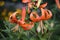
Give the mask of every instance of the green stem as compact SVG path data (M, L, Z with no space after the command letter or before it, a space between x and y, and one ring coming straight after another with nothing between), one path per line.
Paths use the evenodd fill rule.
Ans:
M5 36L0 32L0 33L4 40L6 40Z

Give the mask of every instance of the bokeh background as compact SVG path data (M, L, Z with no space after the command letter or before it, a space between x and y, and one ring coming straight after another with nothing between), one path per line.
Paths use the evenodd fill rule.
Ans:
M60 40L60 9L58 9L56 5L55 0L43 0L43 2L41 3L43 3L47 2L48 4L46 8L47 8L52 11L53 16L52 17L52 18L46 21L45 22L45 26L47 27L48 31L43 34L40 33L42 32L37 33L36 30L36 29L38 25L38 23L35 23L34 29L33 27L30 31L26 30L28 31L23 30L20 26L19 31L15 32L11 31L11 28L15 26L17 24L11 24L9 21L9 17L13 12L17 11L21 11L21 9L24 5L25 6L25 4L23 4L21 0L0 0L0 40Z

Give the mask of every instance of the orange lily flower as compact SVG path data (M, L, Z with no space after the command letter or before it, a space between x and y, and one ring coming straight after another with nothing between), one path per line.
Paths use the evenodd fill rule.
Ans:
M30 8L28 8L28 15L31 11Z
M29 2L31 3L28 3L28 8L32 8L33 2Z
M12 23L17 23L16 13L18 12L14 12L9 18L9 21Z
M45 10L46 16L45 14L46 19L44 20L47 20L51 18L52 16L52 12L49 10Z
M16 21L18 25L23 26L21 27L25 30L30 30L33 26L34 28L34 22L27 23L25 22L26 10L24 6L22 9L22 15L21 13L22 17L20 20L17 20L16 16L17 12L14 13L10 16L9 21L13 23L16 23ZM15 26L12 30L13 30L17 27L19 26ZM12 17L12 18L11 19L11 17ZM16 30L15 29L15 31L16 31Z
M47 20L51 18L52 16L52 12L49 10L45 10L42 8L41 7L42 15L40 16L40 20Z
M48 3L47 2L39 6L39 8L45 8L46 7Z
M31 0L22 0L22 3L26 3L31 2Z
M28 2L28 13L32 12L31 11L30 9L34 7L33 6L34 2L30 2L29 4Z
M27 1L29 0L22 0L23 3L27 3L28 3L28 8L28 13L30 13L31 12L30 17L31 21L32 22L27 23L25 20L26 14L26 8L24 7L23 6L22 11L20 15L22 16L21 19L18 20L16 17L16 14L19 12L15 12L10 16L9 21L12 23L17 23L17 26L15 26L16 27L12 29L15 29L17 27L17 29L15 31L18 29L18 26L20 26L25 30L29 30L34 27L34 23L42 20L47 20L51 18L52 16L52 12L50 10L42 9L45 8L47 5L47 3L40 5L39 8L40 8L42 13L41 14L43 15L39 16L38 15L36 11L33 11L32 13L30 10L30 8L34 7L31 5L34 5L34 3L30 3L27 2L31 2L31 0ZM27 19L27 21L28 21L28 20Z
M32 22L28 24L25 22L26 12L26 10L24 6L22 9L22 17L18 22L19 25L22 26L22 27L24 30L28 30L32 28L34 25L34 23Z
M39 17L37 13L37 11L36 13L35 11L30 14L30 19L34 22L35 22L39 21Z
M24 23L26 15L26 10L24 6L22 9L22 14L21 12L22 19L21 17L20 22L24 24L25 22Z
M34 22L40 21L43 20L47 20L51 18L52 16L52 12L50 10L46 10L42 8L41 9L42 15L39 17L37 13L38 12L32 12L30 15L30 19ZM35 16L36 17L33 16L34 14Z
M37 5L37 3L32 2L28 3L28 13L32 12L30 10L33 6L34 5L38 6ZM46 7L48 3L47 2L39 6L39 8L45 8Z
M59 0L55 0L57 6L60 10L60 5Z
M33 22L27 23L25 21L26 14L26 10L24 6L22 9L22 19L19 20L18 23L21 27L22 26L23 29L26 30L30 30L34 25L34 23Z
M45 15L44 11L46 11L42 8L41 7L41 12L42 12L41 16L38 18L41 20L45 19Z
M33 28L34 26L34 22L32 22L28 23L20 24L20 27L21 25L24 30L29 30Z

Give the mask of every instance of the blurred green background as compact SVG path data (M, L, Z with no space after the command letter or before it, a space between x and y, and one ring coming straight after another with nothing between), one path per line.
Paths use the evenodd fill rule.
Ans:
M20 1L22 0L3 0L1 1L0 2L0 40L60 40L60 9L58 9L56 5L55 0L43 0L42 3L43 3L47 2L48 4L46 8L47 8L52 11L53 17L50 19L46 21L44 21L45 23L43 24L47 27L48 31L46 31L43 35L41 32L37 33L36 30L38 26L38 23L35 23L34 29L33 27L32 29L28 31L29 30L26 31L24 30L20 27L18 31L16 32L14 32L10 29L15 26L15 24L11 24L8 19L9 19L9 16L14 12L17 10L17 11L21 11L21 7L24 6L26 6ZM20 7L20 5L21 5L21 6Z

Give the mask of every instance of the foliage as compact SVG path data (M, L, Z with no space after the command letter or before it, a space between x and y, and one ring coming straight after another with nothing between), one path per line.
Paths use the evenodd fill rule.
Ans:
M8 11L11 11L12 10L12 11L15 11L14 8L12 8L10 9L10 7L6 9L10 9L10 10L7 11L7 13L5 14L5 16L0 15L0 40L60 40L60 31L59 30L60 30L60 9L57 8L56 4L54 3L54 1L51 0L51 1L50 0L48 1L49 0L43 1L43 2L46 2L47 1L47 2L50 2L48 3L50 5L46 7L52 11L53 14L53 17L50 19L46 21L44 21L44 24L48 30L46 31L46 30L44 30L44 34L41 33L41 32L38 33L36 30L37 29L38 23L36 22L34 28L31 29L31 30L27 30L26 32L25 30L24 31L22 27L19 27L19 30L17 32L14 32L10 29L13 28L16 24L13 24L9 22L8 19L6 20L5 17L10 17L7 15ZM2 14L2 11L6 7L2 6L0 8L2 8L0 9L1 12L0 13ZM19 2L20 0L18 0ZM52 3L51 2L52 2ZM51 3L51 4L50 4ZM2 25L2 26L1 26Z

